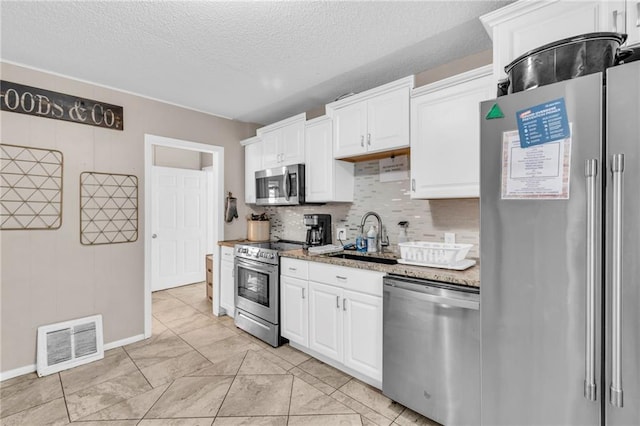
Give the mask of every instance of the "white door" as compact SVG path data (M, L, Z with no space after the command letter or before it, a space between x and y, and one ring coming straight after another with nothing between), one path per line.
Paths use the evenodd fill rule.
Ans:
M328 119L307 126L305 130L305 154L306 158L305 165L306 190L305 197L306 201L313 202L331 201L334 197L333 190L334 181L333 170L334 164L332 138L332 121Z
M207 173L203 171L153 166L152 172L152 245L152 291L160 290L187 284L204 281L205 277L205 262L207 235L206 213L207 205Z
M280 129L275 130L263 133L262 138L262 166L266 169L280 166L281 158L281 133Z
M286 126L281 129L281 161L282 165L289 165L303 163L305 159L304 154L304 145L305 123L304 121L300 121Z
M235 312L235 301L234 262L222 260L220 263L220 306L226 310L227 315L233 317Z
M381 381L382 377L382 298L357 292L344 290L344 364L365 375Z
M358 103L335 110L333 114L334 138L334 158L342 158L358 154L362 154L366 153L367 113L367 107L366 102L358 102Z
M367 148L369 152L385 150L409 146L409 88L404 88L374 97L368 101L368 119Z
M280 276L281 302L281 332L282 336L305 347L309 346L308 345L308 282L300 279L284 276Z
M335 360L342 361L343 318L342 313L342 289L335 287L314 282L309 282L309 347L318 352Z

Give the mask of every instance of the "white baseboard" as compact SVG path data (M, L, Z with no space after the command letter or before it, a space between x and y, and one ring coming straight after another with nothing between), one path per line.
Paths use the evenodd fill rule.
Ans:
M123 346L137 342L145 339L145 337L144 333L142 334L136 335L131 337L112 342L108 343L109 344L104 344L104 351L108 350Z
M4 372L0 372L0 381L4 381L10 379L26 374L31 373L36 371L36 364L31 364L33 365L28 365Z
M3 372L0 372L0 381L4 381L10 379L29 373L36 372L36 364L32 364ZM135 336L104 344L104 351L112 349L137 342L145 338L144 334L140 334Z

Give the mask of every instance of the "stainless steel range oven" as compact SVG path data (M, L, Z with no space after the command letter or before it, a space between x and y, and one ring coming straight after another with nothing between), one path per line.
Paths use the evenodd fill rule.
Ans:
M275 347L279 346L281 342L279 323L280 316L279 303L279 251L302 248L302 243L280 241L249 244L239 244L234 247L235 257L235 325L240 328Z

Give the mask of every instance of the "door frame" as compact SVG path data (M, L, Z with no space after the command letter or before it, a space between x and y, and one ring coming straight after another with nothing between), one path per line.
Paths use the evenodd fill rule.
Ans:
M144 334L146 339L152 336L152 302L151 287L152 255L151 251L152 237L152 204L151 200L152 184L153 150L154 146L161 146L201 152L211 154L213 159L212 166L213 170L212 179L214 184L209 187L208 202L213 211L221 214L209 214L208 247L214 247L216 241L224 240L224 225L222 212L224 188L224 147L148 134L145 134L144 169L145 182L144 187L144 263Z

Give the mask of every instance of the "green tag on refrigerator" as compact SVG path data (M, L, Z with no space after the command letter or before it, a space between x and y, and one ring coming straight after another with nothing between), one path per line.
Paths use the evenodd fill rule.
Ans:
M491 119L504 118L504 115L497 103L494 103L494 104L491 108L487 114L485 118L487 120Z

